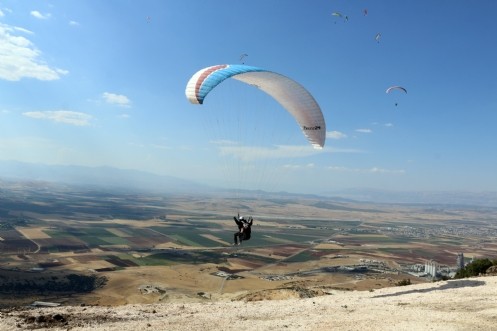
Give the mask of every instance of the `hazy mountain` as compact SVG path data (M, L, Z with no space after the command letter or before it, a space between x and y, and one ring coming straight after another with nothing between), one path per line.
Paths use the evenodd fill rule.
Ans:
M185 179L169 176L158 175L142 171L121 169L109 167L90 167L34 164L15 161L0 161L0 178L25 181L27 180L51 182L82 186L90 186L103 189L110 189L156 193L229 193L229 190L204 185ZM353 188L326 192L319 195L338 202L358 202L420 204L459 205L497 207L497 191L485 192L439 191L394 191L365 188ZM245 191L246 194L256 194L260 196L269 196L276 195L280 196L305 197L305 194L281 192L273 193L258 191Z
M453 205L459 205L497 207L497 191L479 192L457 191L401 191L385 190L365 188L352 188L350 189L328 192L327 191L326 196L339 196L343 198L352 199L358 201L366 201L378 203L428 204Z
M105 189L111 189L133 191L144 191L154 193L183 193L206 192L212 190L210 187L186 180L170 176L163 176L141 171L120 169L109 167L89 167L79 166L49 165L26 163L14 161L0 161L0 178L12 180L26 180L43 181L73 185L95 187Z

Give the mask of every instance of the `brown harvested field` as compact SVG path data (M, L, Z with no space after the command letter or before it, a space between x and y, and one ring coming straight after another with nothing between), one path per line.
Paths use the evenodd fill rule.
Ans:
M212 275L210 274L217 271L217 266L207 264L199 266L180 265L170 266L160 266L133 268L98 274L107 276L109 280L105 288L97 290L88 298L82 298L88 304L111 305L117 305L129 303L148 303L165 301L178 299L182 299L195 301L198 300L197 292L203 292L210 293L215 296L219 293L224 278ZM140 286L151 285L165 289L165 296L158 294L145 294L140 291Z
M110 221L107 221L107 223L112 224L119 224L126 225L139 228L148 228L152 226L162 225L161 221L156 219L146 220L141 220L139 221L131 219L114 219Z
M132 235L120 229L114 228L106 228L106 230L115 235L119 237L129 237Z
M211 234L202 234L201 236L219 243L222 245L228 246L231 244Z
M51 238L51 236L44 232L47 228L48 227L32 227L34 228L28 227L16 227L16 230L20 232L22 235L28 239L33 239L31 240L40 239L46 239Z
M68 263L74 261L74 263L70 264L69 263L64 265L64 269L68 269L84 271L95 270L103 268L112 268L116 266L112 263L103 259L83 261L79 261L72 259L68 259Z

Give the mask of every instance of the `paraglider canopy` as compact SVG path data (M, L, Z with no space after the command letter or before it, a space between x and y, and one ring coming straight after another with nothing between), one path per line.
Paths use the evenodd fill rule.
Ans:
M319 106L311 94L301 85L295 81L283 75L271 71L256 67L244 65L229 65L225 64L208 67L200 70L192 76L187 84L185 92L186 96L191 103L196 104L202 104L205 98L215 87L228 78L232 78L256 87L269 95L284 107L284 109L290 113L299 125L303 133L314 148L320 149L324 146L326 135L326 127L323 115Z
M239 59L242 64L244 64L243 59L249 55L245 53L244 53L242 54L241 54Z
M405 92L403 93L407 93L407 91L404 87L398 86L392 86L386 89L386 93L389 93L394 90L399 90Z
M400 86L392 86L386 89L386 93L388 94L393 91L397 90L403 92L407 94L407 90L404 87ZM395 102L395 106L398 106L398 102Z

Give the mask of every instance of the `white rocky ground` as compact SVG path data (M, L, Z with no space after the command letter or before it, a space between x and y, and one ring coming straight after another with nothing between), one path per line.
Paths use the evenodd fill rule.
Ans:
M95 306L87 307L68 307L44 308L4 311L0 313L0 330L48 329L53 330L114 330L118 331L159 330L333 330L497 330L497 277L482 277L380 289L373 292L365 291L334 291L329 295L303 299L272 300L260 301L207 301L203 303L167 303L144 305L132 305L112 307Z

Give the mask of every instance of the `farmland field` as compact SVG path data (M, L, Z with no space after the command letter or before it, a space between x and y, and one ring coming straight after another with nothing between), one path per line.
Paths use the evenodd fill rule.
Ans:
M123 195L91 191L65 192L51 191L41 196L27 186L21 193L13 190L8 198L0 197L0 282L27 277L42 282L50 278L73 273L105 277L109 283L90 294L70 298L56 295L56 299L85 303L113 304L160 300L138 294L137 287L152 283L170 291L171 295L181 295L194 299L199 291L219 296L228 295L240 287L250 291L274 288L297 282L314 286L368 290L380 286L391 286L395 279L412 278L413 283L432 280L409 274L408 266L421 265L430 260L447 269L454 268L457 254L462 252L468 258L486 257L495 258L497 254L497 209L446 206L429 209L425 206L393 205L333 201L322 198L272 196L264 199L250 197L236 199L220 196L169 196ZM232 217L239 213L254 217L252 238L239 246L231 246L236 226ZM215 273L223 271L239 277L227 281ZM364 272L366 263L371 263L370 272ZM264 279L279 276L273 282ZM360 273L353 273L354 268L360 268ZM26 301L34 298L27 296Z

